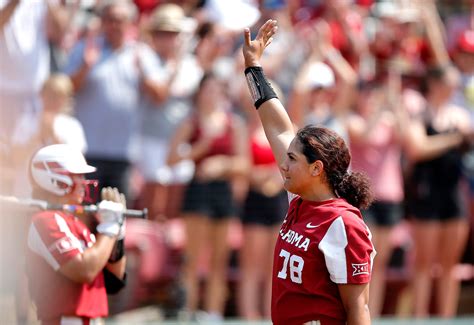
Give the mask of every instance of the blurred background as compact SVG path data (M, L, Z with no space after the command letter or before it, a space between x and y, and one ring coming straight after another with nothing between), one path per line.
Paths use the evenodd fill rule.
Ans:
M297 128L312 123L331 127L342 135L351 149L353 170L363 171L370 177L377 201L371 209L363 212L378 250L371 287L371 312L376 324L402 324L411 318L434 319L430 324L468 324L474 317L474 5L471 0L128 0L0 0L0 193L2 197L30 198L28 160L35 151L48 144L65 143L77 146L100 172L91 175L101 186L115 186L127 195L128 208L148 209L148 220L128 218L126 237L128 284L122 292L109 298L111 314L106 323L209 323L235 320L269 324L270 279L273 245L287 208L286 194L247 89L241 52L243 28L250 27L253 34L269 18L278 20L279 30L262 61L265 70ZM24 272L24 254L27 223L35 208L0 200L0 324L35 324L34 308L29 300ZM210 152L195 160L189 155L226 132L233 132L232 141L223 143L225 155ZM216 188L213 204L202 206L209 198L194 185L205 182L229 185L230 192ZM449 140L453 132L462 136L461 144Z

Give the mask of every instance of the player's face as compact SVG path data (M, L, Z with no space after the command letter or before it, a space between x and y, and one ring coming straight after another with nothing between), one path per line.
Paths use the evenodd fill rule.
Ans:
M284 186L286 190L295 194L301 195L307 192L313 185L313 179L311 173L311 166L302 152L300 143L295 138L291 143L288 149L286 159L280 167L284 178Z
M72 174L71 177L73 181L73 186L71 191L68 195L68 198L71 204L81 204L83 201L86 193L85 182L85 177L84 175Z

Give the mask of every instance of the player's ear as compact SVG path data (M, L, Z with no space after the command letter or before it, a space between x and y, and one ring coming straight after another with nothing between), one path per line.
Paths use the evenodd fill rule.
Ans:
M316 160L316 161L312 163L310 167L311 169L311 175L313 176L317 176L321 175L322 172L324 168L324 165L322 161L320 160Z

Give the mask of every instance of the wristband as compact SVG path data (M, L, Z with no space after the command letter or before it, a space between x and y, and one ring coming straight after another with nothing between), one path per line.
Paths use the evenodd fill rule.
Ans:
M98 224L96 228L97 232L110 237L117 237L119 234L121 225L117 223L113 222L106 222Z
M268 81L261 67L249 67L245 69L245 74L247 82L254 104L255 108L257 109L265 102L273 98L278 98L278 97Z

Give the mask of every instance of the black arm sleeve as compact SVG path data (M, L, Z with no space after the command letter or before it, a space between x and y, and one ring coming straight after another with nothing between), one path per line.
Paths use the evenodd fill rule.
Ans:
M270 83L267 79L261 67L247 67L244 72L251 95L254 102L255 109L257 109L266 101L273 98L278 98L275 92Z
M125 287L126 283L127 274L125 272L124 278L120 279L114 274L105 268L103 271L104 276L104 280L107 294L112 295L118 293L119 291Z
M108 261L110 263L114 263L118 261L124 256L125 252L124 239L120 239L119 241L118 239L114 245L114 246Z

